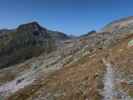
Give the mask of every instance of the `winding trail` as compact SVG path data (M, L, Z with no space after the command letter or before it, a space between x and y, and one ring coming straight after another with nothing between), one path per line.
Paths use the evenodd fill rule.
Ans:
M106 72L104 76L104 88L103 93L104 99L102 100L133 100L131 97L130 97L124 92L118 89L119 90L116 89L115 84L116 77L115 76L116 73L114 72L113 67L114 65L107 61L108 60L102 59L103 62L106 67Z
M106 72L104 78L104 100L113 100L114 92L115 92L114 89L114 74L113 69L111 64L109 63L104 59L103 60L104 65L105 64L107 68L106 67Z

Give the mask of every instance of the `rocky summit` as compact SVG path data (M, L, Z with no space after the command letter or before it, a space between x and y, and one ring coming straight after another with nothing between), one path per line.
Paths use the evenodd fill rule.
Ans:
M73 38L61 32L55 31L50 30L41 26L36 22L32 22L27 24L19 25L17 29L9 30L5 29L0 31L0 81L0 97L4 100L133 100L133 41L133 30L132 32L133 17L129 17L114 21L104 27L100 32L92 31L84 35L77 37Z

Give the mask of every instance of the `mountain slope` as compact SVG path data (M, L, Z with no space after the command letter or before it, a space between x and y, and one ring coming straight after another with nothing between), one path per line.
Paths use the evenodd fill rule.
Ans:
M61 32L56 31L52 31L42 27L36 22L30 22L32 23L23 24L19 26L18 27L18 28L11 30L6 29L0 30L0 64L0 68L6 67L11 65L13 64L17 64L17 63L25 61L25 60L33 57L38 56L43 52L48 53L56 49L58 45L57 45L60 41L68 39L70 39L70 37L65 34Z
M72 64L67 63L64 67L57 71L56 71L51 74L47 76L45 72L46 70L47 69L43 69L45 70L33 84L26 87L17 92L13 95L8 98L8 100L41 100L42 98L45 100L53 99L54 100L83 100L87 99L96 100L103 100L104 96L103 92L102 92L104 87L103 78L104 80L104 75L106 72L106 67L105 63L103 63L102 59L104 58L112 64L116 77L115 89L118 90L122 91L129 96L133 96L131 95L132 91L132 85L124 84L120 81L123 80L127 81L132 79L133 78L129 76L133 73L132 66L133 65L131 61L133 59L132 54L132 50L133 48L128 46L128 42L132 40L133 36L131 36L121 40L118 44L114 46L109 49L99 50L97 49L94 53L90 54L88 54L82 57L77 61ZM121 94L115 97L114 96L114 100L119 100ZM44 76L44 72L46 76Z
M72 38L67 35L61 32L48 30L49 31L47 31L50 36L55 40L58 40L56 41L71 39L69 38Z
M133 79L132 75L133 71L133 60L132 62L133 56L133 35L130 33L120 33L108 31L100 32L95 32L93 31L86 35L79 37L70 39L60 38L61 37L67 37L61 33L61 35L56 32L53 34L48 32L48 30L43 28L36 25L32 27L29 25L25 27L21 26L23 27L18 28L19 32L24 34L28 32L28 36L32 37L30 42L28 42L32 47L32 40L35 40L35 44L40 45L40 41L44 40L42 35L39 39L35 37L38 36L38 32L46 37L48 33L48 39L53 40L58 47L51 52L48 53L44 52L39 56L33 57L23 62L0 70L0 95L6 100L107 100L107 98L114 100L132 100L133 96ZM28 29L39 30L34 32ZM119 21L115 21L115 23L120 23L121 21L120 19ZM21 37L22 36L18 34L17 39ZM34 39L31 34L35 35ZM60 40L56 43L56 42L58 39ZM38 48L34 45L33 47Z
M133 33L133 16L131 16L129 17L123 18L112 22L105 26L105 27L101 30L105 32L118 33L116 34L120 33L122 34L123 33L129 33L127 34L132 33Z
M15 64L26 59L28 59L34 56L38 56L39 55L43 52L50 52L54 46L54 42L51 41L53 41L49 34L48 34L46 29L42 28L38 23L34 22L26 24L24 24L19 26L16 30L12 31L5 32L5 31L3 32L4 34L0 36L0 68L11 65L11 64Z

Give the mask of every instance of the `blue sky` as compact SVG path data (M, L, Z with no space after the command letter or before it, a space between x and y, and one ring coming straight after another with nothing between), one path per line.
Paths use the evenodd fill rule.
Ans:
M92 30L98 30L102 28L105 25L113 20L128 16L132 16L133 10L133 0L0 0L0 28L15 28L20 24L29 22L33 21L37 21L43 26L49 29L62 31L68 34L80 35Z

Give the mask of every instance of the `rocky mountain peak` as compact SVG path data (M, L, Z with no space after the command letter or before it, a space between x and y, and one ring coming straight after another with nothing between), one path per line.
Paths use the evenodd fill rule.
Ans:
M42 27L37 23L39 22L34 21L32 22L20 25L17 29L20 31L25 30L31 30L38 31L42 29Z

